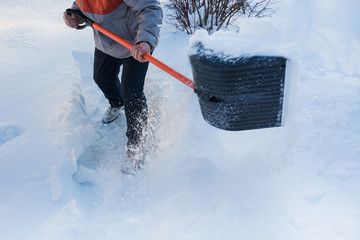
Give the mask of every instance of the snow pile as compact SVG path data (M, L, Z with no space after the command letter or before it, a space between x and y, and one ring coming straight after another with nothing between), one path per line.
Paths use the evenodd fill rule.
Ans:
M259 55L281 56L289 58L294 54L294 43L290 41L282 28L274 24L272 20L267 18L255 19L243 19L239 20L240 32L227 31L221 30L210 35L204 30L199 30L191 37L190 42L192 45L197 42L201 42L206 49L210 49L216 53L231 57Z
M340 3L334 0L284 0L280 4L276 15L270 20L239 19L239 34L223 31L209 36L200 31L191 38L181 33L174 33L170 26L165 25L162 30L161 41L153 55L191 78L188 50L193 42L200 40L217 51L236 56L243 54L284 54L297 64L287 81L292 86L288 94L290 103L285 127L237 132L223 131L210 126L202 119L196 95L189 88L152 65L149 70L145 89L150 111L150 150L145 168L138 176L123 176L117 171L124 160L124 148L126 141L124 116L112 124L105 126L99 121L108 104L91 80L93 43L91 30L77 31L66 28L62 21L62 11L72 4L61 1L13 1L2 4L4 11L0 18L3 23L0 28L0 100L0 239L231 239L345 239L356 240L360 238L360 194L357 189L360 183L360 130L359 126L360 74L357 63L360 52L358 17L359 1L347 0ZM73 174L77 172L77 162L95 159L99 171L84 168L83 176L92 178L94 185L82 185L73 180Z

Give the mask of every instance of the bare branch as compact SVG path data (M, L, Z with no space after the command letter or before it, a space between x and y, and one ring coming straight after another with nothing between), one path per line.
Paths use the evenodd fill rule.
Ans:
M257 18L271 15L271 10L270 5L271 5L278 0L170 0L164 5L172 12L168 15L170 18L170 24L171 24L181 31L185 31L189 34L193 34L197 29L202 28L206 29L210 33L214 31L217 31L223 27L228 27L236 19L242 16L253 17L257 17Z

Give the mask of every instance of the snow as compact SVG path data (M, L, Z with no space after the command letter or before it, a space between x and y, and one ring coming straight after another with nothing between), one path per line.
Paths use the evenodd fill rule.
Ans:
M358 65L360 53L359 1L355 0L283 0L278 5L277 13L270 19L242 19L238 20L239 34L224 30L209 37L201 31L191 38L166 24L162 28L160 44L153 55L187 76L192 77L188 54L191 44L196 40L201 40L216 50L231 54L278 53L287 55L293 63L285 84L291 87L287 93L287 108L285 125L280 128L233 132L223 131L210 126L203 120L196 95L186 86L151 65L147 76L146 89L150 113L150 152L144 169L136 176L123 176L117 172L124 160L125 130L124 115L114 123L105 126L99 122L108 104L91 80L93 45L91 30L75 31L63 25L62 12L72 3L64 1L15 1L2 2L0 34L0 53L0 239L270 239L341 239L360 240L360 195L358 188L360 181L360 106L360 71ZM77 161L95 156L100 162L98 173L81 165L77 171ZM78 184L81 177L93 180L93 185Z

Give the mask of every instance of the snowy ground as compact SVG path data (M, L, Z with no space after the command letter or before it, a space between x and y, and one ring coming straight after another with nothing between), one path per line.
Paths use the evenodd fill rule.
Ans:
M338 1L334 0L283 0L273 20L243 20L239 22L240 29L239 42L248 40L263 48L270 39L282 39L283 48L278 50L289 53L293 61L291 77L287 79L288 88L287 109L285 127L241 132L226 132L210 126L202 118L196 96L188 87L152 66L148 74L146 88L150 111L151 135L151 151L144 169L136 178L119 175L117 170L124 158L125 124L123 116L114 123L104 126L99 122L107 104L91 80L92 33L90 29L78 32L67 28L62 21L62 11L69 6L71 1L15 1L2 2L0 37L0 239L197 239L312 239L337 239L360 240L360 124L360 80L359 59L360 53L359 2L355 0ZM162 29L161 42L153 55L191 78L191 69L187 55L190 44L189 37L166 25ZM98 173L83 171L85 177L93 177L95 184L91 186L77 184L72 177L77 171L76 162L92 154L103 161ZM225 45L222 50L236 53L241 48L231 34L224 33L208 39L208 43L217 46Z

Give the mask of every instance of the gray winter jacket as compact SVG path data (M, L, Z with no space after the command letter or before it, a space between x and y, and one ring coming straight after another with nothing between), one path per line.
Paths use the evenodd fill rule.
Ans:
M142 42L148 42L153 50L157 46L159 39L160 28L162 24L163 13L159 1L155 0L99 0L95 1L85 0L76 0L71 8L80 10L90 19L128 41L134 44ZM131 56L130 51L105 35L94 29L94 37L96 48L105 53L117 58L126 58Z

